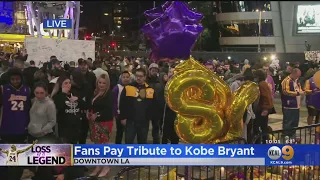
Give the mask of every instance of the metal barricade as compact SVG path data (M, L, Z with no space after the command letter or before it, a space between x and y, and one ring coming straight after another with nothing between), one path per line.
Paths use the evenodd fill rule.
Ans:
M250 174L249 179L259 179L281 180L320 180L320 175L319 177L320 170L319 166L255 166L249 168ZM320 144L320 124L316 124L308 126L294 128L289 131L295 131L295 137L286 137L284 132L287 130L278 130L274 131L269 135L269 139L267 144Z
M279 166L275 167L267 166L227 166L223 167L219 166L202 167L195 166L191 167L191 180L232 180L236 179L249 180L320 180L320 166ZM185 171L186 167L182 166L174 166L176 167L168 166L147 166L143 167L139 166L140 167L126 167L121 169L115 177L115 180L123 179L124 180L178 180L185 177ZM286 139L283 135L284 130L279 130L271 132L269 135L270 144L320 144L320 124L294 128L296 138L292 139ZM242 137L231 141L220 143L223 144L248 144Z

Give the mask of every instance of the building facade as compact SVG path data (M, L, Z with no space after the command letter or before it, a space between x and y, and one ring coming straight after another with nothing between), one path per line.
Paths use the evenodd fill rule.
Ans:
M219 24L220 32L220 36L219 41L222 51L229 51L238 52L242 51L247 52L285 52L292 53L305 51L307 43L311 45L311 50L320 50L320 15L318 15L320 11L320 3L315 1L232 1L220 1L218 11L216 16L216 20Z

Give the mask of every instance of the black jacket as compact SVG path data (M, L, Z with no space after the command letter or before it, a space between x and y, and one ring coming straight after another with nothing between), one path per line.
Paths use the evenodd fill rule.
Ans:
M83 101L80 97L75 94L73 94L73 96L77 96L78 100L74 102L70 102L68 98L70 98L71 94L69 95L62 92L60 92L52 97L55 104L57 111L57 117L58 129L59 137L68 137L73 136L71 137L77 136L80 131L81 125L81 112L83 108Z
M35 67L27 67L29 68L25 68L23 71L23 74L25 82L25 84L29 86L32 90L33 89L34 83L34 76L35 72L39 70L39 68Z
M120 97L120 103L119 107L120 111L119 119L122 120L127 119L128 121L143 122L147 122L152 119L155 118L156 114L157 103L156 100L156 94L153 88L152 88L147 84L143 85L139 85L136 83L131 84L133 85L127 85L123 90Z
M87 73L82 76L84 76L84 80L83 85L84 86L83 91L85 94L85 102L87 107L90 107L91 102L90 101L93 97L94 91L96 87L96 78L95 74L91 72L87 72Z
M97 114L97 118L94 120L97 122L103 122L112 121L113 119L113 95L111 90L109 89L104 96L97 97L94 101L90 108L93 112ZM92 100L91 101L92 103Z

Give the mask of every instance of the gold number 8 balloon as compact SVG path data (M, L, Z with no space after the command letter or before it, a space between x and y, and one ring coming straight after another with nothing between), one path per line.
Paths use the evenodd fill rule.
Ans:
M243 120L242 122L243 115L248 105L252 104L259 97L259 87L253 82L244 83L236 92L232 93L228 85L223 80L207 69L194 59L191 56L190 58L177 66L174 74L168 82L165 89L165 98L168 105L171 109L177 113L177 117L175 121L175 129L178 135L184 143L199 144L218 143L234 139L242 136Z

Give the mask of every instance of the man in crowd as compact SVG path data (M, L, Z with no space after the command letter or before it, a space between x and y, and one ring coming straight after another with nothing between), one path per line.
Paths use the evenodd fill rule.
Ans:
M98 78L103 74L107 74L105 75L109 76L108 72L102 69L102 62L100 60L96 60L94 63L94 65L96 69L92 71L95 75L97 79Z
M121 80L121 75L120 70L117 70L116 67L117 65L114 63L110 65L110 68L108 72L109 73L110 83L110 88L112 89L118 84L119 80L120 78Z
M3 110L2 114L2 118L0 130L0 135L2 143L9 144L23 144L27 137L26 133L26 129L28 125L29 119L29 112L31 103L30 94L30 88L22 84L22 73L18 68L13 68L8 71L8 75L9 83L1 86L0 97L0 104ZM0 174L0 179L9 180L17 180L21 177L24 167L5 167ZM8 163L13 164L18 162L10 162Z
M119 118L122 124L126 126L125 135L125 144L133 144L136 136L137 138L138 144L147 144L147 140L149 127L149 121L153 119L155 109L154 107L156 103L155 100L155 94L154 89L149 86L149 85L145 83L146 79L146 71L143 69L137 69L136 74L136 81L131 85L126 86L123 90L121 94L120 101L120 113Z
M147 80L148 85L152 88L155 89L156 85L160 83L159 78L159 68L158 64L154 63L151 63L149 67L149 72ZM161 117L156 118L158 119L154 118L152 120L152 131L153 143L155 144L159 144L160 142L160 129L159 125L160 119Z
M295 138L295 130L289 130L291 129L299 126L299 122L301 102L301 98L300 96L304 94L304 93L298 80L301 75L301 73L300 69L296 68L294 68L289 76L286 77L282 82L282 96L281 96L283 112L283 127L284 131L283 135L285 136L289 136L291 138Z
M120 98L122 91L127 84L128 86L131 82L131 80L130 73L127 71L123 71L121 74L121 76L120 83L115 86L112 91L113 92L114 104L113 108L114 114L114 116L116 120L116 127L117 131L116 134L116 138L115 143L117 144L121 144L122 142L123 136L124 130L125 132L125 127L121 122L119 118L120 110L119 106L120 104Z
M10 69L10 65L9 61L5 61L7 60L1 62L3 63L1 63L2 69L2 73L0 75L0 85L3 85L8 83L8 75L7 71Z
M205 67L212 72L214 72L214 66L212 62L213 61L208 61L205 63Z
M86 104L88 108L90 104L93 97L94 91L96 87L96 77L94 73L90 72L89 73L89 69L88 64L86 60L81 60L80 62L79 60L79 65L80 71L84 77L84 84L85 89L83 89L85 93L85 97L84 98L85 104ZM86 119L82 121L82 129L79 142L81 144L85 144L86 142L89 126L88 121Z
M23 74L25 82L25 84L29 86L31 88L33 87L34 83L34 76L35 72L39 70L39 68L35 66L35 63L32 59L30 62L30 66L24 69Z

